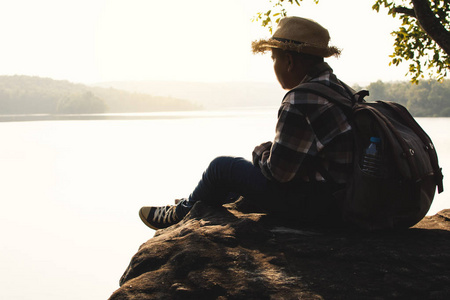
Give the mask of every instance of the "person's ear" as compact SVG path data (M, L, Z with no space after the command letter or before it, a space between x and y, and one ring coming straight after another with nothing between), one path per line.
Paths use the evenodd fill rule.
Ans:
M295 61L293 55L290 53L286 53L286 59L287 67L287 71L290 72L294 71L295 67Z

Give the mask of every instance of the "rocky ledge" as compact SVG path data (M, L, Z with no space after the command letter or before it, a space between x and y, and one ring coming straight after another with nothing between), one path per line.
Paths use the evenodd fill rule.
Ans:
M212 208L198 202L188 216L178 224L166 229L156 231L155 236L142 245L120 280L120 288L112 294L110 300L139 299L392 299L450 299L450 209L444 210L433 216L427 217L411 229L401 231L368 233L344 228L322 228L294 227L272 220L268 216L258 213L243 213L236 209L236 204L220 208Z

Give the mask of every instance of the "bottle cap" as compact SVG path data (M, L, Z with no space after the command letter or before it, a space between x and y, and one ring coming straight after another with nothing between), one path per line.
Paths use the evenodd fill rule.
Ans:
M370 140L370 142L376 143L380 143L381 141L382 140L378 137L371 137Z

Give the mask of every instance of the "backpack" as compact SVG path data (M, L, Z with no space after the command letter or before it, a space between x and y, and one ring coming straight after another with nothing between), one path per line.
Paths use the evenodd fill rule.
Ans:
M368 95L368 91L361 91L356 93L349 87L343 84L349 94L345 96L325 85L317 82L302 83L295 89L313 93L320 96L341 107L353 129L354 142L353 169L345 190L341 192L343 220L366 230L379 230L408 228L419 222L427 213L434 198L436 186L440 194L443 190L443 179L442 170L439 166L436 150L430 138L414 119L405 107L397 103L387 101L365 102L364 97ZM366 150L370 143L371 136L381 138L382 173L375 176L362 170L361 163Z

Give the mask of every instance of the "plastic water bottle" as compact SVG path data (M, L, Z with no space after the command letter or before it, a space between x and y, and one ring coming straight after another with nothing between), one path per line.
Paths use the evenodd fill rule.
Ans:
M371 137L369 142L371 142L365 151L362 162L362 171L370 175L379 177L383 175L382 172L382 167L381 144L381 139L377 137Z

